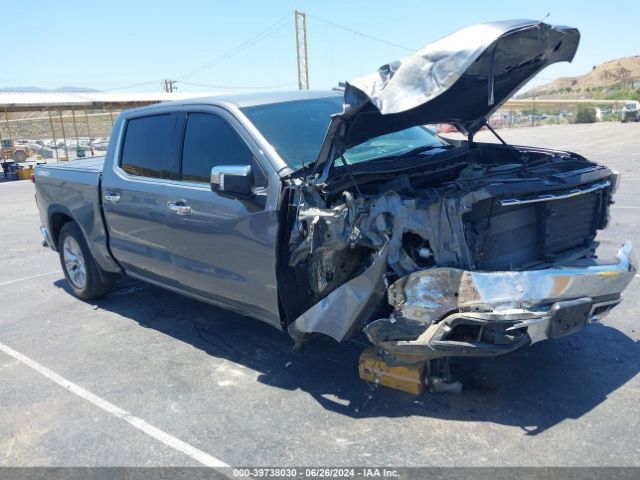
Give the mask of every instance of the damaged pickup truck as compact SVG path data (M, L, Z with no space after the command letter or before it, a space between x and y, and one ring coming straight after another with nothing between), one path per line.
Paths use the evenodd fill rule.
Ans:
M375 74L347 83L343 96L333 92L300 92L206 98L162 104L124 112L117 120L106 158L38 168L36 174L37 199L46 243L60 252L61 263L72 291L81 299L106 294L116 275L127 274L186 295L247 314L287 331L300 347L316 333L342 341L363 330L387 365L414 365L445 357L500 355L544 339L567 335L602 317L621 301L621 293L636 273L630 242L626 242L611 261L596 256L596 232L606 227L618 174L575 153L538 148L475 142L474 137L494 111L546 65L573 59L579 40L578 30L531 21L511 21L472 26L429 45L410 57L381 67ZM422 125L449 122L468 136L466 141L444 140Z

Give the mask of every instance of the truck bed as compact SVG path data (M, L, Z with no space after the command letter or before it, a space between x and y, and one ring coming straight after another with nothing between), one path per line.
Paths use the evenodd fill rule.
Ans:
M57 233L67 219L74 219L84 233L88 246L96 260L105 271L113 271L118 268L108 250L107 243L107 232L102 210L101 180L105 156L51 164L38 165L35 172L36 186L36 200L40 210L42 225L46 227L55 240ZM56 251L58 247L54 242L53 247Z
M52 164L39 165L38 169L54 171L61 171L88 172L102 174L103 169L106 156L100 156L98 157L94 157L78 160L69 161Z

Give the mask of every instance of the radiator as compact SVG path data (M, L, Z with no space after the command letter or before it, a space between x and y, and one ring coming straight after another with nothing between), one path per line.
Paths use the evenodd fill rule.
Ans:
M606 190L598 190L573 197L514 205L502 206L496 198L485 199L472 205L472 209L462 216L468 246L475 269L482 270L506 270L517 269L531 263L551 261L560 255L582 247L587 248L595 237L600 220L604 212L604 204L603 200Z

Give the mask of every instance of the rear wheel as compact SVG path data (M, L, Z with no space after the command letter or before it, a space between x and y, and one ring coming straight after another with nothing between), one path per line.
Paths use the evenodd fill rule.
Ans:
M58 241L60 260L65 277L74 296L84 300L89 300L103 296L112 289L116 276L103 271L98 265L89 250L81 230L75 222L68 222L62 227Z

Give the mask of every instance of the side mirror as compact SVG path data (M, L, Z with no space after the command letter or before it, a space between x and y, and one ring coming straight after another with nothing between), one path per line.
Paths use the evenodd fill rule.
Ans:
M254 182L251 165L245 165L241 166L235 165L221 165L212 167L210 181L212 191L230 194L228 195L248 196L252 195L252 190Z

